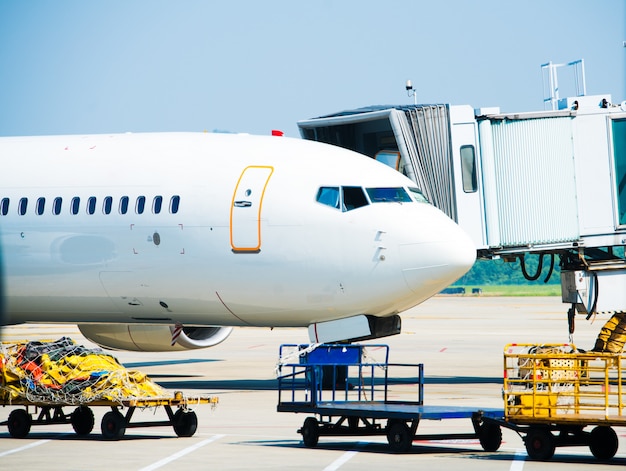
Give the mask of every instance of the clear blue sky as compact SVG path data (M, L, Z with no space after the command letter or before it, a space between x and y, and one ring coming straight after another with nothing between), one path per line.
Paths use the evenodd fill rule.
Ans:
M587 94L610 93L616 103L626 99L626 0L448 0L426 1L407 0L223 1L193 0L172 1L154 0L0 0L0 135L218 130L264 134L279 128L290 136L298 136L296 121L337 111L375 104L412 104L404 89L406 79L412 79L420 103L470 104L475 107L498 106L504 111L543 110L541 64L550 61L559 63L585 59ZM563 92L573 81L564 71L559 77Z

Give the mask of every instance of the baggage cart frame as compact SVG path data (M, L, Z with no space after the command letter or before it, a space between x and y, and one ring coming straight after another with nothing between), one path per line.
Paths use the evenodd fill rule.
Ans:
M484 451L496 451L501 445L502 437L500 425L495 421L486 421L487 417L502 417L502 410L491 410L466 407L424 406L424 364L389 363L389 347L385 345L367 345L368 351L376 350L376 354L384 356L384 360L378 362L365 358L365 345L326 344L317 346L286 344L280 347L277 412L310 413L298 431L302 436L305 447L316 447L320 436L386 436L391 449L396 452L408 452L414 440L443 440L478 439ZM444 419L471 419L474 431L470 433L416 435L420 420L440 420ZM391 400L391 384L416 388L417 400ZM389 369L411 371L401 379L389 377Z

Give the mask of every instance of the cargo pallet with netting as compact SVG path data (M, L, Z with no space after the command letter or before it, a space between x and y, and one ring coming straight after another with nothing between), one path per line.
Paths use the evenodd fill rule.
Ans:
M94 428L94 416L91 406L106 406L112 409L102 417L101 429L104 439L120 439L128 428L164 426L172 426L177 436L191 437L197 429L197 415L189 406L200 404L217 404L217 398L212 396L186 397L180 392L171 393L154 383L143 373L126 369L112 356L97 349L88 349L67 338L63 338L56 341L45 342L39 341L32 342L2 343L0 349L0 405L25 407L12 410L7 421L0 422L0 425L7 425L10 435L15 438L25 438L33 425L71 424L77 435L88 435ZM136 409L154 409L162 406L167 414L168 420L144 422L130 422ZM72 406L76 408L67 415L63 409ZM127 408L126 415L121 412L122 408ZM35 415L31 415L31 409L35 409Z
M618 436L612 427L626 425L626 391L624 387L624 373L626 369L626 354L620 353L580 352L572 344L508 344L504 352L504 397L505 413L503 425L516 431L523 437L529 457L539 460L549 460L553 455L557 446L588 446L595 457L601 460L610 460L615 454L619 446ZM589 426L595 427L588 431L584 429Z

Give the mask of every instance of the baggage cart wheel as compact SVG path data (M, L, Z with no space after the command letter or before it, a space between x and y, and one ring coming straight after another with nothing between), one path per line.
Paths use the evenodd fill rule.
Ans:
M93 412L90 407L84 406L80 406L75 409L71 415L71 423L74 430L77 435L81 436L85 436L91 433L93 429L95 421Z
M491 452L495 452L500 448L502 441L502 433L500 425L493 423L488 422L484 422L479 428L478 437L481 445L484 451Z
M173 417L173 427L176 434L180 437L190 437L194 435L197 429L198 422L196 412L189 410L184 410L179 408L176 412Z
M105 439L119 439L124 436L126 427L126 421L123 415L118 410L114 410L106 413L103 417L101 423L101 430L102 434Z
M22 409L16 409L11 412L8 418L8 430L10 434L13 438L25 438L29 434L32 423L32 417L26 410Z
M318 442L319 436L319 425L317 419L313 417L306 418L302 427L300 431L302 435L303 441L305 446L311 448L316 446Z
M405 452L411 449L413 438L410 430L407 424L402 421L397 420L395 421L389 421L387 428L387 436L388 442L392 450L396 452Z
M555 439L552 433L547 428L537 427L530 427L530 428L525 438L525 444L528 455L531 459L536 460L547 461L553 457L555 450Z
M589 442L589 446L593 456L600 460L609 460L614 457L619 447L619 443L617 435L613 428L606 426L596 426L590 433Z

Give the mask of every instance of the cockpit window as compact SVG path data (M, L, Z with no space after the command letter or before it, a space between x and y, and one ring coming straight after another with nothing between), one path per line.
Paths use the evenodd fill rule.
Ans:
M407 192L404 188L400 187L395 187L393 188L367 188L366 190L369 197L372 203L391 202L400 202L398 203L412 202L412 200Z
M416 202L430 203L426 197L422 192L421 190L415 187L410 187L408 188L409 190L411 195Z
M364 193L363 188L359 187L342 187L343 204L342 209L345 211L349 211L369 204L367 199Z
M321 187L318 191L316 200L320 203L331 207L339 209L339 187Z
M362 187L347 187L322 187L318 190L317 201L322 204L338 209L341 209L343 212L352 210L369 204L364 191Z

